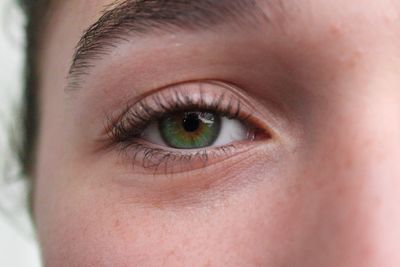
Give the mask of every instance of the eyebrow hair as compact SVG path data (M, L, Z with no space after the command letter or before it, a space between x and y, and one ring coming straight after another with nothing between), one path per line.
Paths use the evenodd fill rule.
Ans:
M136 35L143 36L147 33L156 31L167 32L172 32L180 30L196 30L205 29L212 30L212 26L224 23L233 23L239 26L245 24L255 25L261 20L269 20L268 16L259 8L255 0L125 0L121 2L116 2L108 6L99 19L84 32L76 47L71 66L68 75L68 84L67 88L78 88L81 81L81 77L89 74L90 69L94 67L94 61L99 60L106 55L121 42L128 41L127 37ZM276 2L281 2L281 0L273 0L267 2Z

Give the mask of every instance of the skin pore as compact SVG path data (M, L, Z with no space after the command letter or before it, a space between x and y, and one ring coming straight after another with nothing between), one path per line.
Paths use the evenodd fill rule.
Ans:
M147 1L69 0L56 4L44 30L39 57L39 110L40 120L34 178L34 216L45 266L316 266L324 267L379 266L399 266L400 183L399 177L400 115L400 51L399 2L392 0L370 0L222 1ZM198 149L180 149L168 147L160 136L157 122L169 114L184 111L211 111L229 121L220 127L228 127L215 146Z

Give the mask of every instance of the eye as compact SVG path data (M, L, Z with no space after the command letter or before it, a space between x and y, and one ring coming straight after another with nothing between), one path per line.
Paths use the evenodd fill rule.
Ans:
M223 146L234 142L248 139L250 134L250 129L238 119L229 118L216 112L208 111L185 111L183 112L176 112L165 116L159 120L150 124L143 132L141 137L149 142L177 149L197 149L206 148L212 146Z
M182 172L204 167L231 157L252 147L259 141L271 139L270 130L259 115L250 99L243 95L234 88L221 82L209 82L182 84L163 89L147 96L141 100L127 106L120 116L110 120L106 128L106 133L112 145L116 145L122 154L135 165L141 165L144 169L161 170L170 173Z

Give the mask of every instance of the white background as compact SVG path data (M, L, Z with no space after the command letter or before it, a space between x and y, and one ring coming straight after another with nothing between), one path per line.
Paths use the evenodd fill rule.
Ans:
M39 254L34 237L24 205L25 203L24 183L21 177L19 169L13 154L16 150L9 144L10 137L17 137L22 132L15 126L21 122L18 118L16 112L20 98L23 78L21 69L22 69L24 40L23 33L24 18L15 4L16 0L0 0L0 267L39 267Z

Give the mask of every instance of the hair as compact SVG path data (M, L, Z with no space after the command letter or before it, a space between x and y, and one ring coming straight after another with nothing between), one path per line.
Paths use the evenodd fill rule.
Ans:
M45 17L50 5L50 0L17 0L25 13L27 18L26 31L26 48L25 77L25 83L23 97L23 105L21 109L22 113L23 126L22 143L19 153L19 158L25 175L29 177L32 173L34 163L35 145L37 137L37 132L39 120L38 107L38 82L37 59L38 49L41 30L40 30L44 25Z

